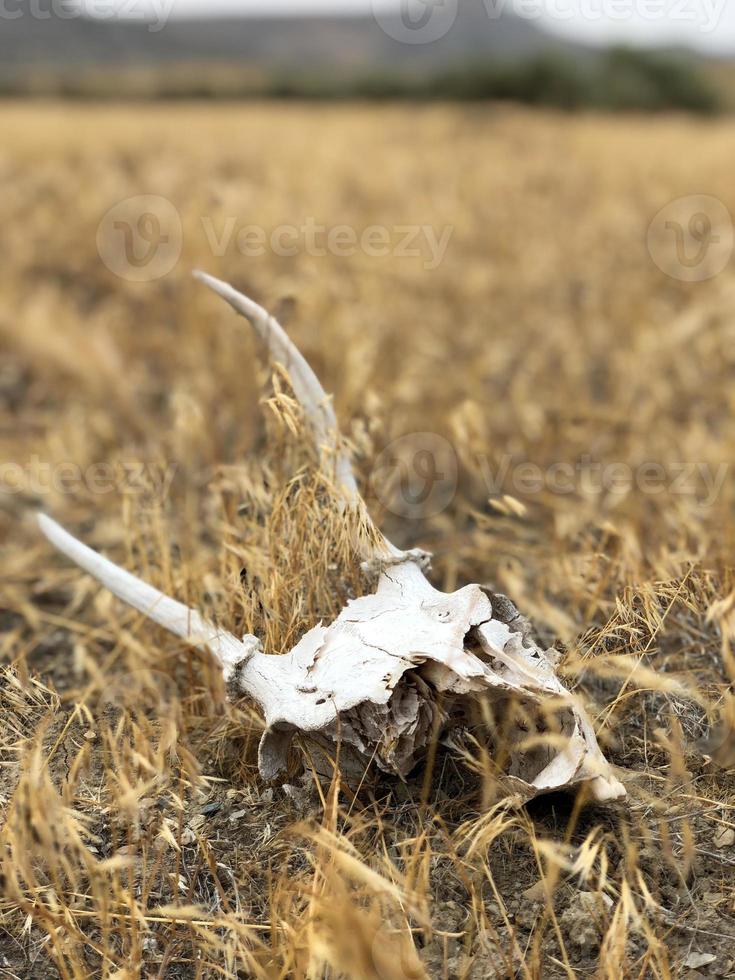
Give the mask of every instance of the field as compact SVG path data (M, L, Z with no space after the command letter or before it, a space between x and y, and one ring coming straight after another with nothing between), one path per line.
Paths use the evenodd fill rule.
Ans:
M553 114L518 109L301 104L68 106L42 103L0 104L0 252L3 269L0 306L0 977L209 978L221 977L496 978L735 976L735 663L730 646L735 633L735 288L727 210L735 215L734 121ZM217 666L118 603L42 541L33 514L42 508L110 557L240 634L253 631L278 653L368 585L342 539L282 374L271 378L245 323L189 276L196 266L230 281L278 315L334 397L371 513L399 545L434 551L432 581L446 590L479 581L508 594L562 656L561 676L587 705L606 753L629 792L628 801L604 807L556 795L520 808L500 793L481 754L463 758L441 745L406 783L367 774L362 786L311 779L306 744L285 787L263 785L255 767L260 720L246 702L228 706Z

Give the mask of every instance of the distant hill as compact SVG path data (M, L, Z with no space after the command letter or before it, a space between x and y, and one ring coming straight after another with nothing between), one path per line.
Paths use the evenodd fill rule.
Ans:
M412 44L418 35L396 15L388 20L364 16L259 17L186 19L172 20L155 31L144 23L94 20L74 16L35 18L28 13L13 19L0 16L0 94L125 98L289 96L320 98L502 99L572 109L581 107L660 111L674 108L708 113L720 107L719 84L698 65L683 55L586 48L545 32L534 22L506 14L490 17L491 0L460 0L456 18L436 39Z
M160 69L176 66L206 65L255 70L261 73L336 73L342 77L389 70L394 73L423 74L480 61L506 62L528 59L550 51L581 56L583 49L547 34L531 22L508 15L490 19L483 0L462 0L456 21L443 38L427 44L403 44L390 36L402 28L397 16L385 31L372 17L337 16L285 17L245 17L234 19L171 20L157 33L140 23L53 17L42 21L27 15L10 20L0 18L0 77L7 83L14 81L19 86L32 75L36 86L61 75L68 79L76 72L92 69Z

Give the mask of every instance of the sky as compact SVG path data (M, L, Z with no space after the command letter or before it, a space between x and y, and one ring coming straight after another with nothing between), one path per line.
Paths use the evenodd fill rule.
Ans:
M604 44L618 41L647 44L681 43L714 53L735 54L735 0L483 0L489 9L502 8L528 18L546 29L580 41ZM463 0L128 0L128 6L139 14L148 4L152 10L170 9L173 16L250 13L271 14L305 13L315 11L370 13L375 9L408 4L410 9L427 11L433 5L455 4Z

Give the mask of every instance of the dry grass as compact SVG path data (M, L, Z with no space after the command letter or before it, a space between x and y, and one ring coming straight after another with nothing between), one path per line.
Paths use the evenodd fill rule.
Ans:
M664 276L647 256L646 229L656 211L681 194L714 193L735 213L733 122L576 118L489 109L265 106L0 107L2 293L0 303L0 457L39 475L45 465L143 462L144 478L105 494L67 476L68 492L31 486L0 496L1 557L0 802L3 811L0 976L29 978L242 977L676 977L693 951L717 954L700 974L732 974L735 932L733 731L735 486L729 474L711 500L701 478L656 492L604 490L581 481L572 493L524 492L510 479L487 486L505 457L546 468L588 456L601 463L725 466L735 447L733 275L730 268L708 283L686 285ZM248 331L186 275L196 265L228 278L279 313L335 398L365 486L378 453L396 436L429 431L449 439L460 461L458 490L443 513L404 522L371 501L397 544L423 545L436 552L433 579L444 588L479 580L507 592L564 653L563 674L589 704L603 744L630 791L629 804L603 810L584 808L581 800L542 800L522 811L489 800L480 757L469 771L444 752L406 785L370 781L355 797L347 785L266 788L258 781L253 759L259 724L246 705L227 707L214 665L122 607L40 542L31 515L41 505L122 563L238 630L254 630L277 652L365 585L334 527L329 498L308 451L286 424L292 413L287 386L260 410L262 378ZM455 228L445 260L431 272L420 259L298 255L244 260L233 248L214 258L200 220L249 224L424 225ZM115 277L101 262L94 242L100 217L118 200L142 193L164 194L181 210L185 251L173 274L139 285Z

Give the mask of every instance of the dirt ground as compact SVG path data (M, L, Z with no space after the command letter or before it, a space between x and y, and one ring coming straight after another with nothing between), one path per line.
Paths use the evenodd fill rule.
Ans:
M367 977L378 978L735 977L734 582L735 288L732 260L734 121L561 115L493 108L285 105L64 105L0 104L0 255L3 271L0 295L0 976L11 978ZM285 423L289 385L262 369L249 331L188 275L197 266L232 282L277 313L331 393L372 513L398 544L434 551L432 582L447 591L475 581L505 592L531 618L541 641L562 653L560 673L586 705L629 799L611 806L590 806L584 797L549 796L519 808L492 777L481 739L439 748L405 783L370 773L360 787L312 780L309 744L295 750L288 784L267 787L256 774L260 721L248 703L227 704L215 663L125 609L41 540L33 514L42 508L115 560L238 633L253 632L276 654L367 587L357 562L340 543L308 447ZM406 493L391 461L398 458L421 492Z

